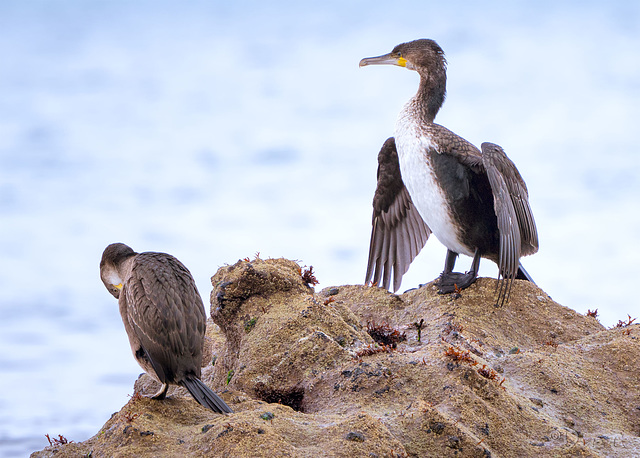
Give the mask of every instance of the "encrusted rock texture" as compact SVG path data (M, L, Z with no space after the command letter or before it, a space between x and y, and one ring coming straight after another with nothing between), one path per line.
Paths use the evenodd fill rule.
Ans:
M429 457L640 456L640 326L634 323L607 330L595 319L559 305L532 283L515 281L508 304L495 308L496 279L482 278L459 294L439 295L433 284L399 295L370 286L338 286L314 292L314 274L289 259L255 259L220 268L212 279L211 306L203 380L216 390L236 413L220 416L198 405L183 388L172 387L165 401L148 399L159 387L145 374L135 384L136 395L91 438L83 442L54 445L34 453L32 457L205 456L246 457L401 457L408 456Z

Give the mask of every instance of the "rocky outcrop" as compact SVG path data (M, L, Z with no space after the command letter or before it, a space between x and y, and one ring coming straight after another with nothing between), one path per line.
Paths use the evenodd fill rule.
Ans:
M236 413L222 417L200 406L181 388L172 388L166 401L156 401L136 395L93 437L84 442L49 447L31 456L226 456L230 457L255 456L421 456L640 456L640 330L637 324L606 330L595 318L583 316L558 304L530 282L515 281L510 301L502 308L494 307L496 280L483 278L458 295L438 295L432 284L397 296L376 287L350 286L326 288L317 294L309 285L315 278L294 262L283 259L254 259L221 268L212 279L211 310L206 352L209 356L202 378L218 392ZM143 375L136 383L136 392L146 396L158 389L149 377Z

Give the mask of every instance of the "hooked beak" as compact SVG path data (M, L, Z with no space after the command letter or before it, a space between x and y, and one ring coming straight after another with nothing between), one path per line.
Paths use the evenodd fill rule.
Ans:
M395 53L390 53L375 57L371 57L362 59L359 64L359 67L370 65L395 65L403 67L407 67L408 60Z

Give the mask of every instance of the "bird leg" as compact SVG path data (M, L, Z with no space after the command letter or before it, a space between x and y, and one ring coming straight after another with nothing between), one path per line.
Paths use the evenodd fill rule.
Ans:
M165 399L169 386L168 384L164 383L156 394L151 397L152 399L161 400Z
M445 275L451 274L453 270L456 260L459 254L450 250L447 250L447 253L445 263L445 267L443 272L439 278L438 281ZM428 283L423 284L419 284L420 289L428 284ZM436 285L440 285L437 282ZM453 292L454 290L450 291ZM462 274L457 274L460 275Z
M479 264L481 256L479 250L476 249L471 266L471 270L463 274L461 273L452 272L458 254L448 249L444 270L438 279L436 283L439 289L440 294L454 293L456 290L465 289L475 282L478 274Z
M444 269L443 274L448 274L452 273L456 261L458 256L458 253L454 252L453 251L448 249L445 261L445 265Z

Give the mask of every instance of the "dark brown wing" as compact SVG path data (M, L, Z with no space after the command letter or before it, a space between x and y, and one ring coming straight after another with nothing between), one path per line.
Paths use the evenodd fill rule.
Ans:
M531 209L528 202L528 193L524 181L513 163L498 145L487 143L481 145L482 153L472 144L440 125L432 124L429 128L433 138L438 138L437 153L455 158L461 164L480 174L486 174L492 191L499 233L499 250L497 262L501 276L505 281L500 283L498 303L502 303L508 296L511 283L517 274L520 256L536 253L538 246L537 232Z
M511 284L518 272L519 258L523 255L535 253L538 248L537 233L532 213L528 201L528 195L526 186L515 166L508 158L500 146L490 143L481 144L484 165L494 197L494 206L498 224L500 245L497 265L505 283L501 283L498 300L499 304L508 298Z
M472 144L440 125L434 124L429 127L434 138L438 138L437 153L455 157L460 163L470 167L474 171L481 173L487 173L495 199L496 189L504 188L505 193L503 197L511 201L515 212L515 219L520 235L520 256L534 254L538 249L538 237L534 218L528 200L528 193L526 185L515 165L506 155L500 146L488 142L481 145L482 153ZM498 174L501 178L500 185L496 182Z
M393 290L397 291L400 286L402 277L408 269L410 264L420 251L426 242L431 232L413 204L407 190L402 181L394 137L385 140L378 157L377 185L373 202L373 220L368 262L365 283L371 282L388 290L392 271L394 279L393 284Z
M129 321L161 382L166 383L175 383L180 381L186 373L193 373L199 377L206 318L204 307L192 276L183 264L172 256L162 253L140 253L134 261L130 277L126 281L124 288L127 300Z
M428 128L431 138L437 138L438 142L436 150L439 154L443 154L455 157L460 163L470 167L475 171L479 171L483 169L482 154L476 146L466 140L443 126L436 124L430 124Z
M522 256L533 254L538 251L538 236L535 222L529 202L528 190L524 181L518 171L515 165L506 155L504 151L500 146L486 142L481 145L483 156L483 163L489 175L490 168L493 174L499 174L502 178L510 199L514 208L519 229L521 241L521 246L520 250Z

